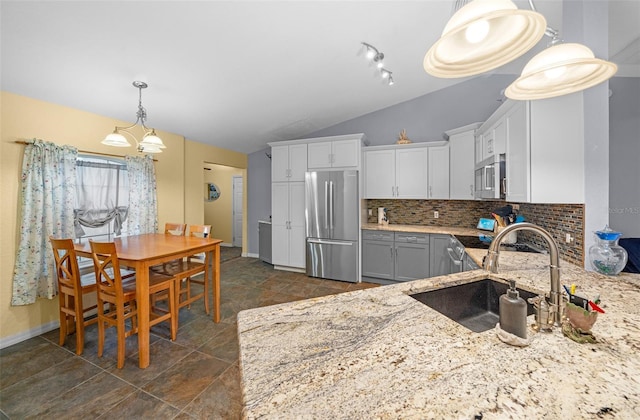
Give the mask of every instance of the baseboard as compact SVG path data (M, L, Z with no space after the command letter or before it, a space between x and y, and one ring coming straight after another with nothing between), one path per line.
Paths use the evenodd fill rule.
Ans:
M220 242L220 246L225 247L233 247L233 244L231 243L226 243L222 242L221 244Z
M285 266L274 266L274 269L278 270L294 272L302 273L306 273L306 269L302 268L293 267Z
M243 252L242 257L256 258L259 258L259 254L255 253L244 253Z
M13 345L56 329L59 328L59 319L39 326L30 330L21 332L15 335L7 337L0 338L0 349L11 346Z

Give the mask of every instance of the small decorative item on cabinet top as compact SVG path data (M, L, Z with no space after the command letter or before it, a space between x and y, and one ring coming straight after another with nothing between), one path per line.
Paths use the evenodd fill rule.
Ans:
M410 144L413 142L407 137L406 132L404 128L400 133L398 139L396 143L399 144Z

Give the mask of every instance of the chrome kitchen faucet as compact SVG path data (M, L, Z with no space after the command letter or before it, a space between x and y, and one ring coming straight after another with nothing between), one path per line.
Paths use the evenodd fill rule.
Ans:
M534 224L524 222L510 225L503 229L494 239L491 243L488 253L483 263L483 268L492 273L498 273L498 264L500 244L504 237L512 232L520 230L526 230L539 233L545 239L549 247L550 261L550 282L549 311L553 313L554 321L554 326L560 326L562 319L562 310L561 305L562 301L559 265L559 254L557 244L548 231Z

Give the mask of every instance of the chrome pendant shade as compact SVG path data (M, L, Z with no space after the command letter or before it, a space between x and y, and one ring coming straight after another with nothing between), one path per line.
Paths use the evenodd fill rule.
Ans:
M114 131L106 136L101 143L107 145L117 147L130 147L131 144L123 134L126 134L132 138L136 144L137 151L144 153L161 153L162 149L166 148L162 141L156 134L154 129L146 127L145 122L147 117L146 110L142 105L141 96L142 89L149 87L145 82L138 81L134 81L133 86L139 89L139 101L136 121L132 125L125 127L115 127ZM140 123L143 130L143 140L139 142L134 135L129 130L133 128Z
M521 56L533 47L544 35L546 28L546 19L538 12L518 9L511 0L474 0L464 6L453 15L445 27L441 37L428 51L423 62L425 71L434 76L444 78L456 78L476 75L499 67Z
M593 52L587 47L581 44L571 43L553 45L532 58L524 68L520 77L516 80L505 90L505 94L508 98L518 100L530 100L550 98L580 91L596 85L610 79L617 71L617 65L611 62L595 58Z

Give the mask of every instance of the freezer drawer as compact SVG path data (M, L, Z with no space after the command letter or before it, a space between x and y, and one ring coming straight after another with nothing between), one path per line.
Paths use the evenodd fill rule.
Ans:
M358 241L344 241L307 238L306 251L306 271L308 276L352 282L358 282L358 269L359 265L358 256Z

